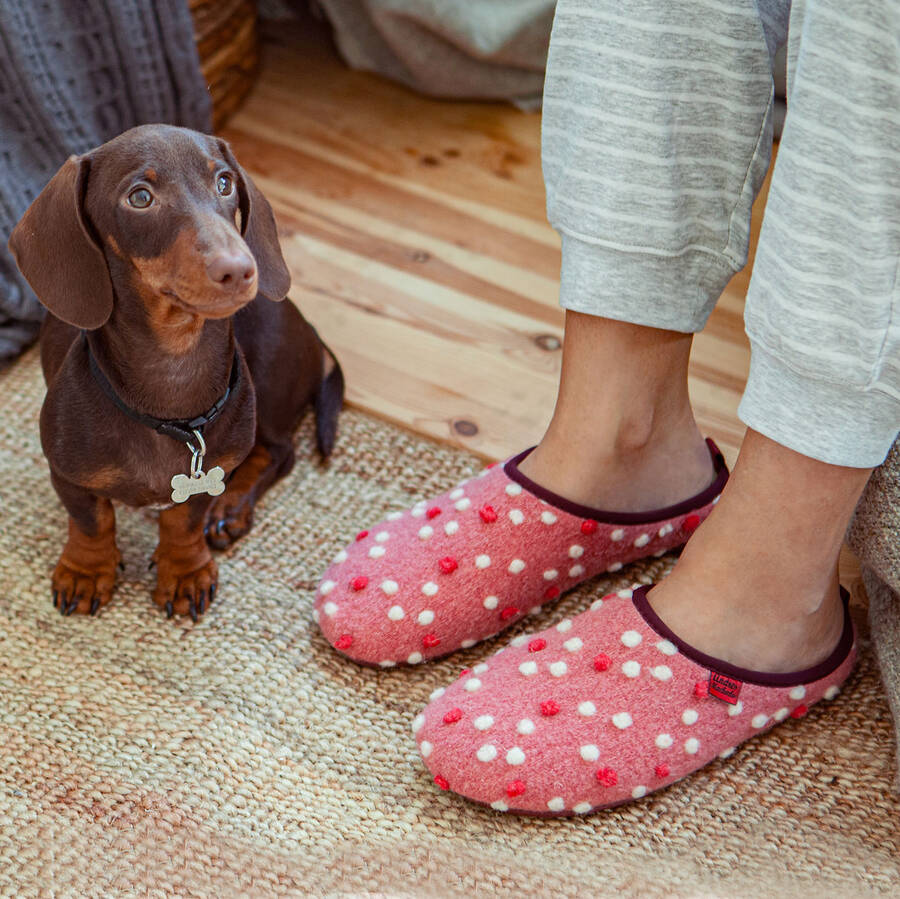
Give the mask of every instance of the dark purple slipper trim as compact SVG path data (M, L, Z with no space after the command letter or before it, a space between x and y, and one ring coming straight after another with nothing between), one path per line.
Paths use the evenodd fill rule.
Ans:
M652 523L692 512L708 504L722 492L729 474L724 458L714 442L709 437L706 440L717 475L711 485L697 495L679 503L662 509L636 513L606 511L581 505L568 500L542 487L521 473L517 465L533 451L534 447L529 448L504 463L504 471L507 476L539 499L571 515L610 524L635 525Z
M643 586L633 592L633 601L636 609L650 628L661 637L673 643L683 655L705 668L743 682L761 686L784 688L808 684L826 677L843 664L852 649L854 642L854 630L849 610L849 593L841 586L841 597L844 607L844 625L842 634L836 647L828 658L814 667L800 671L776 674L742 668L708 655L696 649L676 635L656 614L646 597L652 586Z

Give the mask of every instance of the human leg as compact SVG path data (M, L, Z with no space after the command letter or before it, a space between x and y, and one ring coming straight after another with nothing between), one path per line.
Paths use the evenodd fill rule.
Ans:
M783 671L822 659L831 650L841 626L836 564L846 528L872 467L883 461L900 427L900 295L896 280L900 255L900 183L895 154L900 141L900 61L895 40L900 14L897 3L869 0L850 17L836 0L795 0L791 18L789 112L773 177L746 307L746 323L752 346L751 371L739 414L750 427L735 472L710 523L699 531L669 579L652 591L651 600L663 619L685 638L732 662Z
M767 165L771 132L771 41L754 2L733 13L721 5L659 4L657 21L649 22L643 9L559 3L548 72L543 141L549 219L563 234L561 301L569 311L563 378L554 423L533 459L518 458L471 487L465 485L360 532L358 540L340 552L320 585L314 611L329 642L358 661L386 665L421 662L491 635L590 576L680 545L708 512L720 486L716 458L702 442L687 401L686 374L691 332L702 326L724 284L746 259L750 209ZM712 42L699 38L711 15L719 17Z
M562 235L561 304L568 310L560 389L553 419L540 445L522 466L528 475L566 497L611 508L648 508L689 494L709 477L709 465L686 392L691 333L701 329L727 279L747 261L750 209L768 164L771 141L771 58L785 33L786 3L738 4L731 11L694 4L661 4L653 10L569 2L557 6L545 88L542 147L549 219Z
M837 0L794 0L790 24L788 94L789 110L770 189L745 310L746 329L752 346L751 368L739 415L749 427L800 453L837 466L871 468L884 461L900 424L900 172L896 153L900 141L900 54L896 39L900 26L900 5L894 0L864 0L849 9Z
M566 317L566 332L558 400L550 426L538 447L523 462L520 470L537 483L577 503L609 509L638 512L670 505L703 490L715 477L708 450L694 419L687 388L687 371L692 335L627 323L569 310Z
M752 430L745 437L737 465L714 513L688 544L672 573L650 593L649 600L665 623L690 644L707 653L743 667L781 673L813 666L829 655L840 637L843 619L838 580L838 558L849 519L871 470L829 465L789 449Z

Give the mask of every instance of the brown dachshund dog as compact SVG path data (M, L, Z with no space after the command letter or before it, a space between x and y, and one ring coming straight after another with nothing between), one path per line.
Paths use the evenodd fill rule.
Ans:
M189 615L196 621L216 596L217 568L209 548L223 549L250 529L254 505L264 491L294 465L293 432L307 407L315 407L318 450L326 456L333 446L344 387L340 367L292 302L284 302L291 280L279 247L272 209L222 140L177 127L154 125L134 128L87 154L69 159L24 214L8 242L19 267L49 312L41 334L41 361L48 389L40 417L41 438L53 485L69 515L68 538L52 577L53 602L63 614L94 613L111 599L120 554L116 545L113 499L134 506L160 506L155 602L171 615Z

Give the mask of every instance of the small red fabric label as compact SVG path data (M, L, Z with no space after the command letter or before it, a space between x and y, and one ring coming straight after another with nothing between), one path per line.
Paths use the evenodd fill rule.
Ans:
M711 671L709 680L708 689L709 695L716 697L731 705L736 704L742 687L742 682L738 680L716 672Z

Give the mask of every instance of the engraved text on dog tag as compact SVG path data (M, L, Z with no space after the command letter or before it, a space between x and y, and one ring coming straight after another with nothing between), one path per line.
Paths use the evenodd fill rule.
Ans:
M224 476L224 471L220 466L216 466L205 473L201 471L197 474L192 476L181 474L173 476L171 480L172 491L171 500L177 504L183 502L191 496L204 493L214 496L221 495L225 491Z

